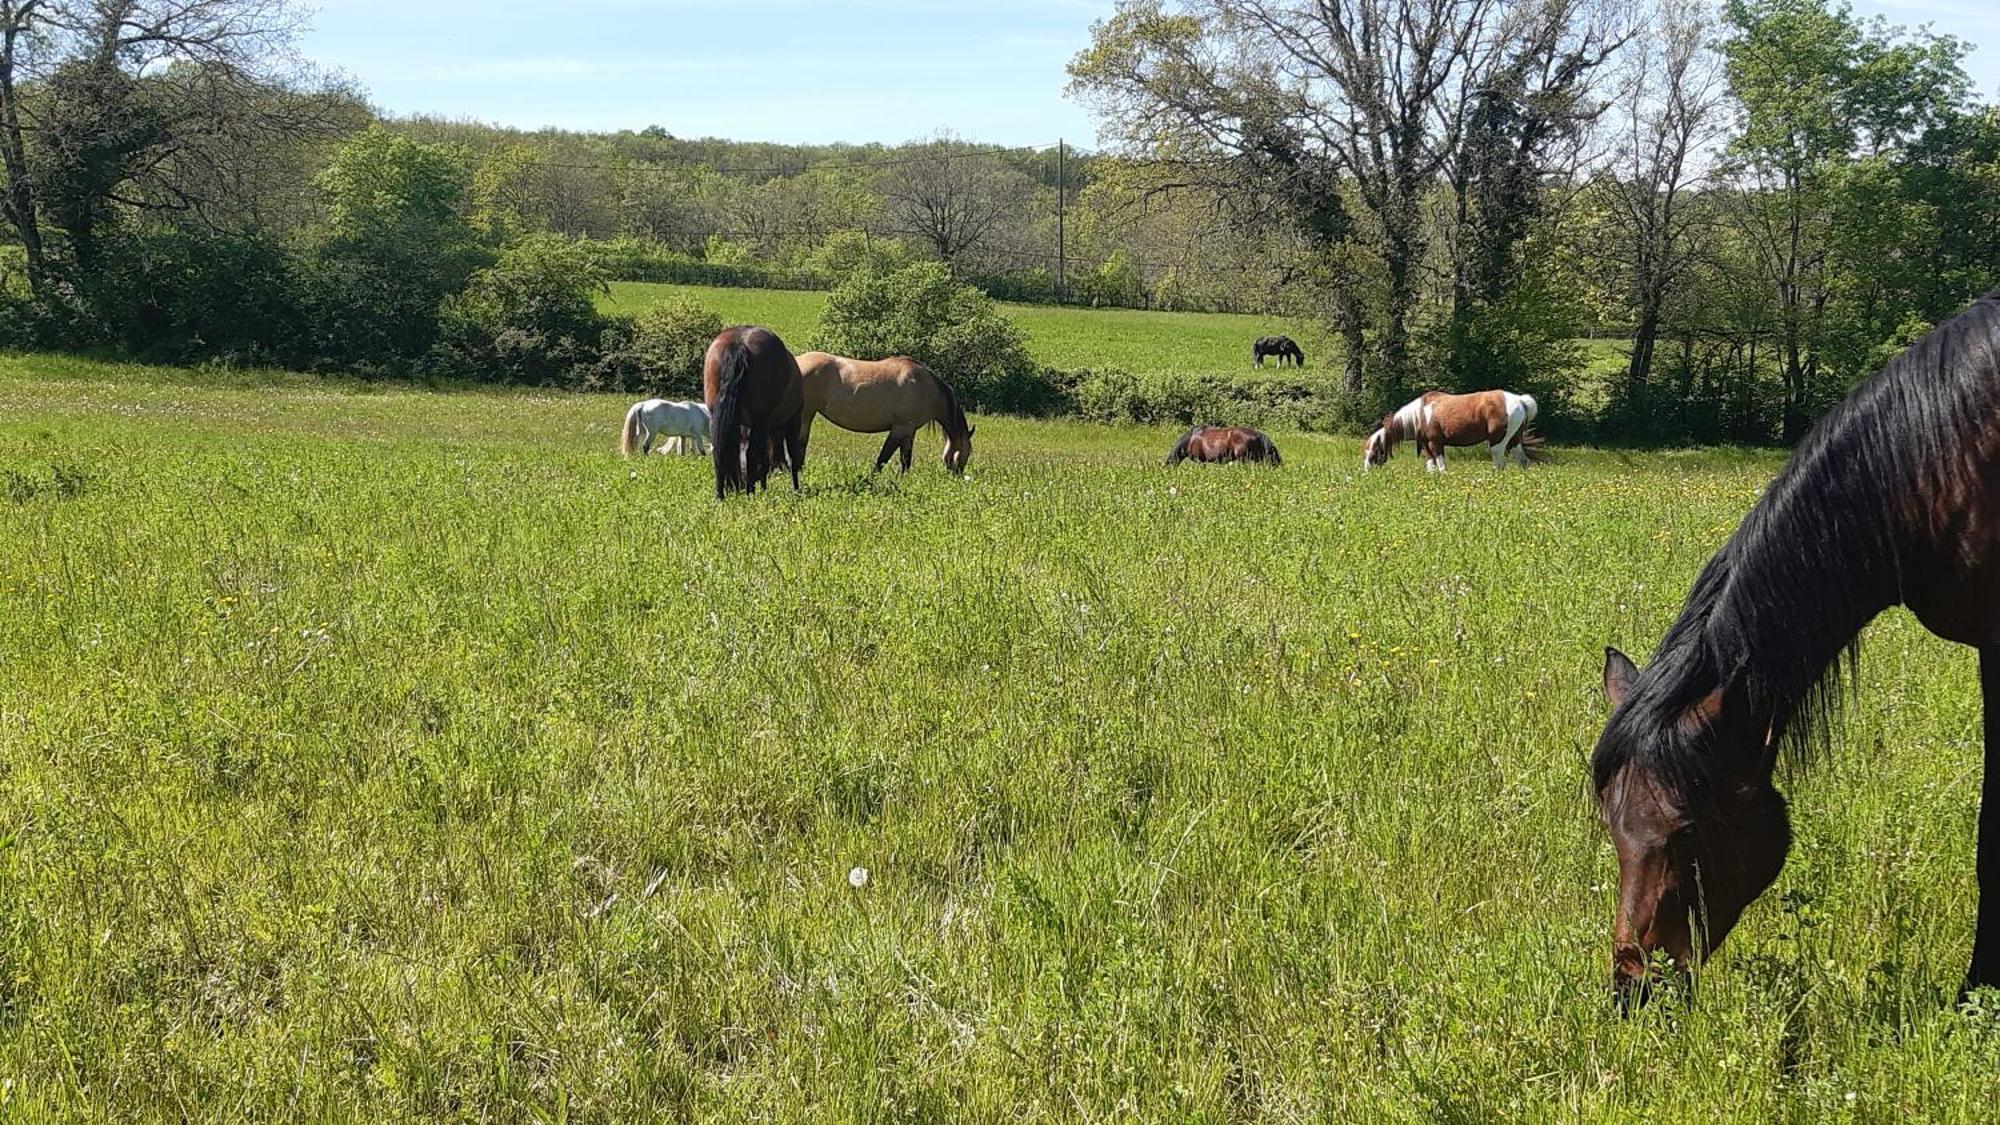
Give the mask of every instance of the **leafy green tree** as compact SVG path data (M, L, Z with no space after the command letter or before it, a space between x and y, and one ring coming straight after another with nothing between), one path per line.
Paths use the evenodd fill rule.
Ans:
M1730 0L1724 12L1732 31L1722 45L1732 97L1741 105L1741 128L1730 154L1749 189L1747 234L1757 250L1762 274L1774 295L1783 393L1781 435L1788 444L1801 438L1819 406L1862 372L1823 370L1829 326L1825 319L1838 283L1827 275L1839 192L1859 158L1889 156L1962 108L1970 85L1960 63L1965 48L1955 40L1921 31L1906 35L1822 0Z
M485 259L466 214L471 174L462 152L444 146L419 143L376 125L345 143L317 179L328 209L325 227L310 234L305 254L306 302L314 331L309 360L316 366L349 367L364 371L401 369L426 353L436 341L441 303L460 288Z

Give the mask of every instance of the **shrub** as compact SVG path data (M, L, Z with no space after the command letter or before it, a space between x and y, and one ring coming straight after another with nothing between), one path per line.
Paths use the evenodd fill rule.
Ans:
M315 369L337 368L363 373L402 371L431 350L438 336L441 303L463 287L473 271L490 260L461 213L471 182L463 154L447 146L421 144L375 126L343 144L317 182L329 205L326 225L307 234L298 265L299 300L311 329L299 362Z
M829 351L870 359L906 354L929 366L954 387L966 404L981 409L1005 409L1002 403L1017 400L1040 372L1028 354L1024 336L981 291L956 281L944 265L925 262L885 274L855 274L833 289L814 337L815 345Z
M710 343L725 326L719 314L687 296L671 296L629 323L618 326L616 341L607 341L605 360L598 382L607 389L642 390L672 398L699 398L701 391L702 360Z
M596 310L595 297L607 288L601 267L588 247L557 235L530 236L502 253L494 265L475 274L464 291L444 303L441 340L430 362L435 373L481 381L595 385L608 321Z
M1075 371L1068 379L1072 409L1077 416L1094 422L1186 425L1201 424L1232 424L1287 427L1324 432L1341 430L1342 401L1335 385L1300 379L1245 378L1177 373L1138 375L1117 369Z
M804 263L807 270L835 285L854 275L891 273L916 263L919 259L915 251L905 243L893 238L872 238L860 231L845 231L832 234L806 256Z

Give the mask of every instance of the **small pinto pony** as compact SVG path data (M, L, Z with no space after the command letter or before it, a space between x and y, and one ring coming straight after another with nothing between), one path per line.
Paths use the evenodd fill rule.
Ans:
M1177 466L1186 459L1200 463L1219 463L1243 461L1280 466L1282 462L1277 448L1268 436L1253 428L1240 427L1197 426L1184 433L1164 460L1167 467Z
M1288 337L1280 335L1258 337L1253 344L1253 361L1255 366L1262 368L1266 357L1276 357L1278 366L1282 368L1290 361L1293 366L1304 367L1305 359L1302 351L1296 343Z
M805 460L804 387L796 360L776 334L763 327L728 327L713 340L704 358L704 399L712 419L711 447L718 500L731 491L753 492L766 484L774 459L789 467L794 491L799 490L799 475Z
M1782 755L1823 744L1832 714L1852 695L1840 673L1853 665L1858 635L1881 611L1901 603L1935 635L1978 649L1984 716L1984 778L1978 807L1972 900L1960 908L1975 921L1965 990L2000 986L2000 292L1994 292L1916 342L1821 419L1695 580L1681 612L1643 670L1616 649L1607 649L1602 681L1613 710L1590 761L1598 812L1614 846L1619 875L1611 954L1612 981L1622 1002L1643 1001L1653 988L1655 957L1662 954L1682 973L1715 951L1752 903L1779 875L1792 842L1785 801L1773 782ZM1974 794L1968 784L1957 799L1970 814Z
M655 438L665 438L663 448L685 453L687 443L692 443L696 454L705 455L710 426L709 408L701 402L667 400L655 398L635 403L627 412L621 432L620 452L629 458L637 447L642 454L650 453Z
M1539 411L1534 397L1499 389L1463 394L1428 391L1384 418L1365 443L1361 470L1365 472L1387 462L1397 441L1416 440L1428 471L1445 472L1445 447L1488 444L1495 469L1502 468L1510 454L1524 469L1531 460L1544 460L1539 439L1529 428Z
M857 360L821 352L808 352L798 356L805 396L803 431L808 437L814 417L823 415L836 426L859 433L888 433L873 470L878 471L900 450L902 472L911 468L915 432L935 421L945 435L942 459L947 471L961 475L972 452L971 440L974 430L950 386L919 362L902 355L878 361Z

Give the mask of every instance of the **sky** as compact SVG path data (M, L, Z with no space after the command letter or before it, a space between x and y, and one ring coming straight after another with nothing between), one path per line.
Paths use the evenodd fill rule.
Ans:
M970 140L1005 145L1096 144L1096 127L1087 107L1064 96L1067 62L1088 44L1090 25L1113 10L1109 0L564 0L322 0L300 47L308 57L359 82L379 109L399 116L420 113L528 128L641 129L655 124L675 135L794 143L906 141L947 129ZM2000 102L2000 0L1854 0L1855 11L1956 36L1977 45L1967 64L1982 97Z

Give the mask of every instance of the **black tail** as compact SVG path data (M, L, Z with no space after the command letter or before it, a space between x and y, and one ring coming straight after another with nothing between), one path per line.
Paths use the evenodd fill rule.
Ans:
M1274 442L1266 436L1261 439L1267 463L1272 466L1282 466L1282 459Z
M743 378L749 362L748 350L739 336L733 336L724 346L717 359L716 400L712 405L711 440L717 499L732 491L745 491L747 487L744 474L742 442L738 420Z

